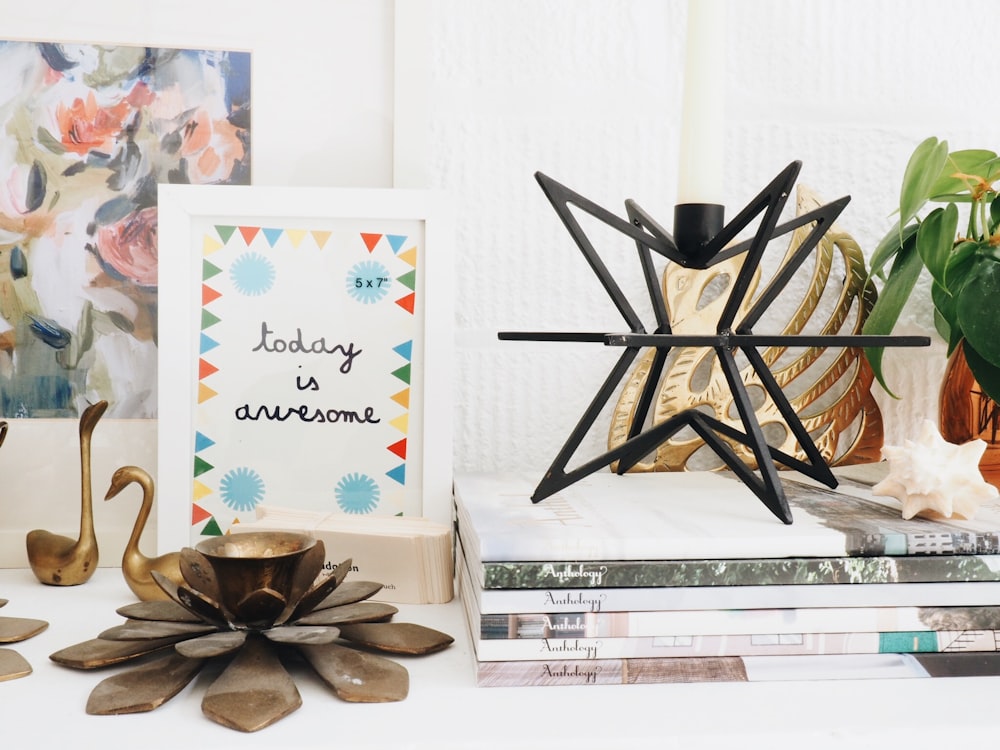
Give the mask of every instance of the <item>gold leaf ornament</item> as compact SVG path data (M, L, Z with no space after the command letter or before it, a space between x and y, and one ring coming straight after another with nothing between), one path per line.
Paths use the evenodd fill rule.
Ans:
M873 374L859 347L771 347L761 349L762 357L829 466L879 461L883 438L882 416L871 392ZM782 335L860 333L875 300L874 288L865 286L866 270L862 250L850 235L834 224L816 246L812 274L792 315L785 321L766 320ZM653 426L687 409L701 410L739 430L743 427L730 390L713 350L706 347L675 347L659 383L648 415ZM702 334L712 331L746 255L738 255L704 270L689 269L669 262L662 273L662 289L674 334ZM719 470L726 466L689 427L667 440L631 470L639 471ZM747 364L739 370L769 445L802 460L806 457L752 368ZM628 440L637 408L657 351L646 349L623 386L611 418L608 443L612 450ZM799 216L823 205L812 191L800 185L796 193L796 211ZM793 232L784 259L790 258L810 232L812 223ZM762 279L759 267L737 319L751 308ZM727 441L740 460L756 468L755 456L746 445ZM783 294L794 292L789 286Z

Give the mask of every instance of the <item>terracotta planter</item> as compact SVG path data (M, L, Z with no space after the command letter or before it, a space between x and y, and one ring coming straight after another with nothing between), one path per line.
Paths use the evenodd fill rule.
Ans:
M981 439L988 444L979 465L985 480L1000 488L1000 406L981 391L966 362L963 347L959 345L950 357L945 372L940 393L939 410L939 430L946 441L956 444L961 444L974 439Z

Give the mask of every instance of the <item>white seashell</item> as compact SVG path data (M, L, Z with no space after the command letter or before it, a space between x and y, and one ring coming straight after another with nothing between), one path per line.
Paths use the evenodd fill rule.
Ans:
M902 518L909 519L918 516L930 518L952 518L972 519L983 502L999 497L998 489L984 480L978 465L986 447L985 441L978 439L959 445L945 441L931 420L924 420L917 441L905 440L903 446L882 446L882 456L889 461L889 474L872 488L873 494L896 497L902 504Z

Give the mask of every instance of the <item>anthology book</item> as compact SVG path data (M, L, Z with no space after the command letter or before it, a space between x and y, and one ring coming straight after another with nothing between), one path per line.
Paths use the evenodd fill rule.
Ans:
M593 474L536 504L530 498L537 478L526 474L458 474L454 487L459 534L470 565L494 562L550 562L773 559L802 558L901 557L927 555L966 555L994 569L1000 543L1000 503L983 505L975 520L903 520L897 499L873 495L868 487L845 480L836 491L790 479L782 480L795 522L789 526L776 521L746 486L731 476L710 472L637 473L621 475L606 472Z

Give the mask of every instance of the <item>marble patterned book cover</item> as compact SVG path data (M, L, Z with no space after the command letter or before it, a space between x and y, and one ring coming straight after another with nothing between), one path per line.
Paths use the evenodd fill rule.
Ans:
M786 479L782 482L795 519L791 526L776 522L745 485L727 474L705 471L615 474L596 472L536 504L529 499L537 478L523 473L459 474L454 481L459 533L470 561L546 562L770 559L937 555L976 555L995 560L1000 549L1000 502L981 505L974 520L903 518L897 499L873 495L869 489L844 482L835 490Z

